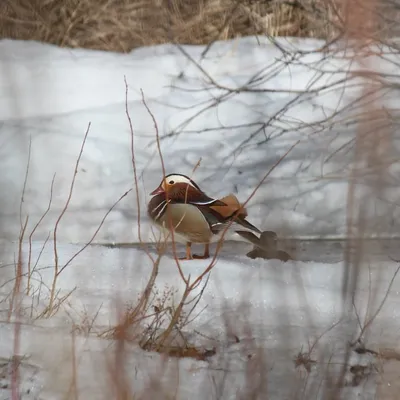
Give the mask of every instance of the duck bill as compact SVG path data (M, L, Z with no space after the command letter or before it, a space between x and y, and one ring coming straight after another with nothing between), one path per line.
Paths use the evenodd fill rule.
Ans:
M164 189L160 186L159 187L155 189L155 190L150 193L151 196L156 195L164 193Z

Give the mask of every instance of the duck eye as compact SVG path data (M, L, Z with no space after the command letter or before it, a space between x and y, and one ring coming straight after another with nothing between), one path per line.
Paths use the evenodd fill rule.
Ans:
M170 185L173 185L175 182L172 180L168 182Z

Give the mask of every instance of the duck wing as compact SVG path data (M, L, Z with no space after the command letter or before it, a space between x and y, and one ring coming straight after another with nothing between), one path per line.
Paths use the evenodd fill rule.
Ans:
M232 205L226 204L223 206L214 206L216 205L208 206L197 206L202 213L208 222L213 233L216 234L223 230L230 224L230 230L239 231L243 230L243 228L258 233L262 233L259 229L246 220L247 215L246 211L237 213L240 209L241 205L238 203L240 205Z
M224 197L219 200L226 204L224 206L214 205L214 204L209 207L216 212L222 216L228 221L234 218L234 222L249 230L258 233L262 233L259 229L246 220L246 218L248 215L247 211L239 201L234 194L230 194Z
M247 210L244 208L235 195L231 194L222 198L217 201L224 203L222 204L211 204L209 207L221 215L225 218L229 218L239 211L238 216L245 218L247 217Z

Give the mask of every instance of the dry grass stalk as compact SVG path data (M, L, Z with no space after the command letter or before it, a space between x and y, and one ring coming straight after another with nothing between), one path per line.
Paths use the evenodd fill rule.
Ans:
M337 35L340 23L335 2L330 0L301 0L295 1L265 0L117 0L5 0L0 3L0 37L27 40L36 40L69 47L77 47L125 52L141 46L174 42L184 44L208 44L218 40L231 39L240 36L258 35L281 36L314 37L329 39Z
M176 246L174 238L174 232L171 228L171 233L174 257L179 273L185 285L185 289L180 301L172 316L172 317L166 329L156 338L154 348L157 351L161 351L164 347L165 342L168 340L182 314L185 305L190 295L199 285L203 279L205 277L209 274L215 265L219 253L223 245L224 237L230 227L229 223L222 233L219 241L218 242L216 251L209 264L200 275L192 280L190 276L185 277L181 267L181 265L176 253ZM260 187L277 166L282 162L298 143L298 142L291 146L287 152L282 155L278 160L267 172L250 195L242 205L242 209L246 207L248 203L254 196ZM160 143L160 139L158 127L156 120L146 103L142 92L143 102L154 123L158 150L161 163L163 178L166 174ZM170 225L172 229L172 220L170 220ZM199 164L194 167L194 172ZM241 211L240 209L237 213Z
M55 302L56 298L57 282L60 275L72 262L77 257L93 242L108 216L119 202L127 196L131 190L129 190L122 195L109 209L105 214L92 236L84 246L78 251L62 266L59 264L57 236L58 228L61 221L69 207L72 196L79 165L87 138L90 130L90 124L89 122L76 162L74 172L66 202L57 219L54 227L53 236L54 266L54 271L52 283L50 289L50 297L48 306L43 315L51 316L58 307Z
M338 388L342 386L345 380L345 373L349 366L350 352L350 347L365 340L372 326L375 319L380 312L387 298L392 284L400 267L396 271L382 300L377 297L382 288L378 282L369 282L369 292L367 308L363 322L358 312L356 302L358 291L359 276L362 270L369 267L368 250L363 238L373 234L379 235L379 226L373 211L377 200L385 194L385 176L388 172L390 156L390 149L392 148L393 134L385 125L377 123L376 115L382 115L381 106L378 101L374 100L366 103L363 108L364 118L359 122L355 136L353 165L349 179L349 184L347 208L347 240L345 252L345 267L343 279L343 296L344 314L355 315L358 323L357 327L353 325L349 332L355 340L350 345L344 357L341 375L335 384ZM365 97L370 97L382 89L383 81L374 79L376 65L370 63L371 57L375 55L370 44L380 44L385 35L380 29L381 17L379 13L382 3L376 0L369 0L362 3L352 2L346 3L346 10L345 37L349 40L348 45L349 49L354 51L354 61L363 68L363 72L356 72L355 76L363 78L364 82L363 92ZM354 376L354 382L358 382L366 367L351 366L350 371ZM334 395L340 397L339 389ZM384 115L381 120L386 120Z
M190 321L190 316L194 312L207 284L209 275L216 262L219 252L222 248L223 240L229 226L225 230L217 246L217 250L209 263L201 274L193 279L190 276L186 277L182 269L181 263L177 255L173 230L156 245L160 250L158 256L155 260L148 251L141 235L140 214L138 212L138 237L152 265L151 272L146 287L135 306L126 312L120 311L119 323L114 327L104 332L102 336L113 338L119 341L130 340L139 341L142 348L146 350L154 351L174 357L190 357L200 360L204 360L211 355L215 354L215 350L199 349L187 342L181 329ZM174 259L185 288L177 307L171 307L164 304L153 304L151 296L155 289L160 261L166 249L166 241L171 238ZM131 137L131 155L133 171L133 179L136 190L136 201L138 210L140 210L140 202L138 188L137 170L135 160L134 131L128 108L128 85L125 79L126 94L125 99L125 109ZM162 174L165 178L166 173L160 143L159 131L156 119L147 104L142 91L142 101L153 121L154 125L157 145L161 164ZM296 142L268 171L241 207L245 207L265 180L297 144ZM191 295L198 287L204 278L207 278L205 284L199 294L194 299L189 300ZM181 340L181 345L176 345L174 339L178 335ZM144 330L140 328L144 321L149 326ZM187 316L185 310L191 303L193 304ZM192 173L198 168L199 163L197 163ZM166 324L165 329L161 328Z
M9 300L8 320L15 316L17 319L22 315L22 311L23 292L32 297L32 303L30 309L30 317L34 319L53 316L59 309L69 298L76 288L61 296L57 286L59 276L72 262L77 257L93 242L108 216L118 203L128 195L131 189L124 193L107 211L93 234L86 244L81 247L76 253L71 256L69 260L62 265L60 265L58 257L58 246L57 235L58 227L69 206L72 195L78 168L90 126L90 123L84 137L75 167L74 173L68 196L64 207L61 211L55 223L53 234L54 268L53 280L49 287L45 284L36 269L51 233L44 242L33 266L32 253L32 246L34 235L37 229L50 210L52 201L55 176L52 179L50 191L50 199L47 208L29 233L27 261L27 271L24 272L23 267L25 264L23 258L24 245L26 239L29 216L27 215L23 224L23 203L29 171L30 158L28 161L22 193L20 201L20 220L21 224L20 235L18 241L18 257L16 263L15 277L2 284L2 287L7 285L13 282L13 287L10 293L3 301ZM34 297L38 303L42 293L42 288L45 288L49 294L48 305L42 310L35 313L34 306ZM32 291L32 281L38 283L39 287ZM38 278L33 276L37 272ZM30 147L29 149L29 159L30 157ZM24 288L21 287L25 284Z

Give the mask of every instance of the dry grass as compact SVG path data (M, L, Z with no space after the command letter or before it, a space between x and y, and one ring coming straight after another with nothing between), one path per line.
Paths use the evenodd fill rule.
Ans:
M0 38L10 38L26 40L36 40L69 47L77 47L126 52L136 47L173 42L184 44L207 44L217 40L224 40L240 36L257 35L312 37L327 39L334 37L338 32L339 21L332 0L301 0L297 1L267 0L3 0L0 4Z
M196 44L210 44L217 40L225 40L243 36L256 35L307 37L332 40L352 29L346 16L346 2L339 0L138 0L2 0L0 4L0 38L8 38L26 40L35 40L54 44L62 47L83 48L121 52L127 52L138 47L165 43ZM373 36L385 37L394 35L399 33L398 25L399 9L395 0L383 0L378 3L376 16L378 20ZM370 12L362 0L353 0L354 6L362 14Z

